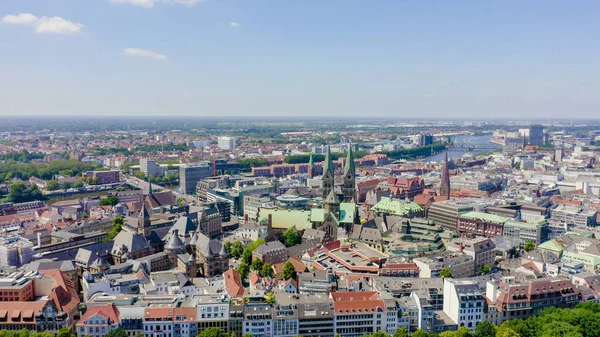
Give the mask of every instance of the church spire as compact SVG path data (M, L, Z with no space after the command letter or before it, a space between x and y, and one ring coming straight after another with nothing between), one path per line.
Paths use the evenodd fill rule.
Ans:
M325 172L330 171L332 176L333 176L335 171L335 167L334 167L330 150L330 146L327 146L327 148L324 165L323 166L323 174L325 174Z
M449 175L448 156L448 151L446 150L445 158L445 162L444 169L442 175L440 189L440 195L442 196L446 196L449 200L450 196L450 179Z
M311 180L314 176L314 163L313 154L311 153L310 155L308 167L309 178L311 178Z
M323 190L323 194L322 196L324 201L328 197L329 193L334 189L335 178L334 176L335 172L335 168L333 163L331 153L328 145L326 154L325 161L323 165L322 186Z
M349 171L350 172L353 174L355 173L355 167L353 153L351 144L349 144L347 156L344 171L344 175L347 175Z
M355 167L353 153L352 148L352 144L349 144L347 156L344 169L343 184L343 188L344 202L354 202L356 193L355 180Z

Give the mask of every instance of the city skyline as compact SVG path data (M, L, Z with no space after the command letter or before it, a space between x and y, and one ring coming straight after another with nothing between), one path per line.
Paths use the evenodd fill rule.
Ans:
M569 4L557 1L515 2L485 2L464 1L434 4L385 1L374 3L332 1L318 4L297 2L193 0L136 0L52 1L27 0L0 4L0 38L4 47L0 67L4 79L0 85L0 116L49 115L93 116L251 116L272 117L293 115L311 117L459 118L572 119L592 118L598 114L599 99L594 95L600 88L597 55L599 47L591 42L600 25L594 15L600 7L597 3L585 1Z

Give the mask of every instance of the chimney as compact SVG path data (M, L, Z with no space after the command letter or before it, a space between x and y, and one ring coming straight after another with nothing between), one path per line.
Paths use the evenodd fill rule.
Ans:
M244 215L244 222L246 223L248 220L248 215L246 212Z
M459 244L459 253L461 253L462 255L464 248L463 243L462 240Z
M37 232L36 234L37 240L37 246L40 247L42 246L42 237L41 232Z

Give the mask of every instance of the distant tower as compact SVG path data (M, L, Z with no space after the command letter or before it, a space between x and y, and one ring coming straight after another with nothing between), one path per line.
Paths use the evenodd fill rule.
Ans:
M342 187L344 198L343 202L354 202L355 198L355 167L352 149L351 143L348 148L348 152L344 169L343 184L343 189Z
M323 167L322 183L323 193L323 201L327 198L329 194L334 188L334 180L335 180L334 176L335 168L333 164L332 158L329 146L328 145L325 160Z
M145 203L142 203L142 207L138 216L137 223L137 233L142 235L143 233L144 237L149 237L151 233L151 225L150 214Z
M308 170L309 178L311 179L313 178L315 174L314 161L312 153L311 152L308 166Z
M446 196L449 200L450 196L450 178L449 174L448 157L448 153L446 150L445 159L445 163L443 172L441 180L440 191L440 195L442 196Z
M525 148L527 144L527 139L525 133L523 136L522 146L522 150L525 150Z

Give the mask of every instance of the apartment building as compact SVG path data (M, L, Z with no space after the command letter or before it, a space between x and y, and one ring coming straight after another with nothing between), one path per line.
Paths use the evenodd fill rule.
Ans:
M475 263L474 258L463 253L456 253L448 251L434 256L414 258L413 261L419 268L419 278L435 278L440 277L440 273L442 269L447 268L452 272L455 278L463 278L473 276L475 271L474 267Z
M451 241L447 246L447 250L453 252L467 255L473 258L474 262L474 270L476 274L481 272L482 268L486 265L490 267L493 267L495 263L495 255L494 250L496 246L491 239L483 237L476 237L471 239L465 238L458 238Z
M481 293L480 288L477 282L468 280L457 280L446 278L444 281L444 312L456 323L458 327L466 327L473 331L478 323L483 320L484 302L484 298Z
M387 309L384 302L380 297L379 293L375 292L332 292L330 295L333 302L333 306L335 315L334 320L335 332L343 336L361 336L365 334L371 334L380 330L387 331Z
M76 332L78 337L83 337L87 336L96 337L101 337L113 330L119 328L119 312L117 308L113 303L108 305L102 305L92 306L85 312L76 325Z
M279 263L285 262L289 257L287 248L279 241L272 241L270 242L266 242L261 245L255 249L252 253L252 259L259 259L264 263L268 263L272 265Z

